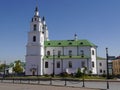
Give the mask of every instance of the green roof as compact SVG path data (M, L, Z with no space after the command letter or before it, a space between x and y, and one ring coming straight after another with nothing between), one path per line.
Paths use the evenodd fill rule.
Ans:
M97 60L106 60L106 58L100 57L97 56Z
M45 41L44 44L45 42L45 47L61 47L74 46L82 46L80 47L85 46L96 46L96 45L87 40L51 40L49 41Z

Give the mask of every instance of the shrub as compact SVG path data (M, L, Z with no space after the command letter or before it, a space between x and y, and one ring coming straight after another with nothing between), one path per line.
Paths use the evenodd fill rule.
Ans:
M102 74L102 77L106 77L106 74Z
M59 75L62 77L68 77L70 75L66 72L64 72Z
M51 75L46 74L43 76L48 77Z

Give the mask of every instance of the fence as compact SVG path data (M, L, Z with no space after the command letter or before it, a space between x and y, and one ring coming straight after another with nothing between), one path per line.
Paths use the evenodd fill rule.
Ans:
M72 79L64 78L60 79L50 78L0 78L0 82L3 83L7 83L22 84L28 84L43 85L55 85L59 86L57 85L61 86L65 86L80 87L95 88L102 88L104 90L106 89L107 85L105 80L99 81L97 81L93 80L95 81L91 81L87 80L89 81L82 79L83 80L76 79ZM115 84L109 82L111 86Z
M23 84L39 84L37 85L41 84L44 85L42 84L47 85L55 85L68 86L74 86L74 84L77 84L78 85L79 83L80 87L84 87L85 85L84 84L84 80L73 79L69 79L63 78L65 79L60 79L46 78L28 78L30 79L22 78L0 78L0 82L3 83L10 83Z

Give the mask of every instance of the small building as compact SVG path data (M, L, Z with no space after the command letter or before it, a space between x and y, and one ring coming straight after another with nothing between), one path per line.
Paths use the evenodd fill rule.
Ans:
M112 61L113 65L113 74L116 75L120 75L120 58L116 59Z
M106 58L97 57L97 74L100 75L106 74L107 68L106 70L107 65L106 62Z
M107 63L106 58L97 57L97 71L98 75L108 74L107 73ZM113 62L112 64L113 59L109 59L108 62L108 71L109 75L113 75Z

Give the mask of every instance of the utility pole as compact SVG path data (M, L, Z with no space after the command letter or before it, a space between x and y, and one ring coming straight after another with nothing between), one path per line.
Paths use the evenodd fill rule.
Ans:
M109 82L108 81L109 77L109 73L108 62L108 56L109 58L108 53L108 48L106 48L106 58L107 70L107 74L106 72L107 76L106 78L107 80L107 89L109 89Z

